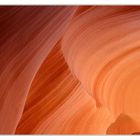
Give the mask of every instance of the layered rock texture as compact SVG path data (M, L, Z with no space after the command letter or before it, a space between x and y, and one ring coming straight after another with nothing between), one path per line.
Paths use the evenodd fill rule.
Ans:
M9 6L11 7L1 6L0 9L0 134L135 134L140 134L140 6Z

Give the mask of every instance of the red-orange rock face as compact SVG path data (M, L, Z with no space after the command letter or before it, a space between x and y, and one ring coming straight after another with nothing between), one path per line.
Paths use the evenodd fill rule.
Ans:
M0 134L135 134L140 134L140 6L42 6L23 6L7 7L1 6L0 9Z

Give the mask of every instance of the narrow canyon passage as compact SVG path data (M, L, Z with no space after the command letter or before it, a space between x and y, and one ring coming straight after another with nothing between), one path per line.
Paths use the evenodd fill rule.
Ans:
M140 56L140 6L20 6L2 7L1 5L0 10L0 89L0 133L3 134L129 134L136 135L140 133Z

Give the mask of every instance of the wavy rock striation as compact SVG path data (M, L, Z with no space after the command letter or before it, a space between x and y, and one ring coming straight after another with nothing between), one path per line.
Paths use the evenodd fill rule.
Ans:
M140 6L42 6L22 6L2 7L1 5L0 10L0 89L0 133L3 134L140 134L140 85L140 38Z

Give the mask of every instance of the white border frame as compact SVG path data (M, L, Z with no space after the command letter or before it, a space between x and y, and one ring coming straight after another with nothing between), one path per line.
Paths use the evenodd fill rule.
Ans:
M95 135L90 136L92 135L88 136L83 135L79 136L81 135L73 136L64 136L60 135L62 136L58 135L50 136L45 135L39 136L41 135L28 135L28 136L26 135L22 136L24 135L18 136L20 135L16 136L8 135L10 136L0 136L0 139L3 140L78 140L76 139L81 140L140 140L140 137L138 136L131 135L127 136L93 136Z
M0 0L0 5L136 5L140 4L140 0Z

